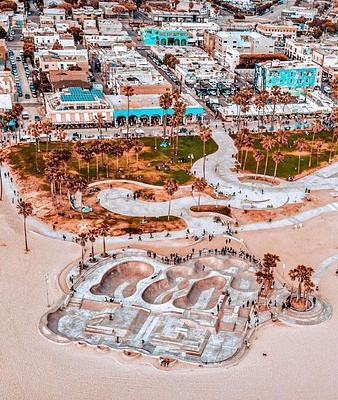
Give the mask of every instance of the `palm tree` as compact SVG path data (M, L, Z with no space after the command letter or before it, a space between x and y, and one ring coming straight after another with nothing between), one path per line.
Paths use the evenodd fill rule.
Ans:
M245 156L244 160L243 169L245 170L248 154L249 150L252 150L254 145L254 139L253 137L248 135L244 139L245 152Z
M322 139L319 139L315 141L314 145L316 152L316 165L318 166L320 150L322 149L324 143Z
M256 162L256 168L255 179L257 179L257 176L260 162L264 159L264 155L260 150L256 150L253 155L254 158Z
M232 101L237 107L237 132L241 131L240 130L241 122L241 114L242 112L246 112L250 103L253 93L251 90L246 89L242 89L234 94L232 97Z
M126 139L121 142L121 147L126 156L126 167L129 177L129 152L132 150L134 142L130 139Z
M57 139L60 143L60 146L62 150L63 148L63 142L66 138L66 133L64 129L62 127L58 127L55 132L55 134Z
M203 148L202 147L203 163L203 177L205 180L206 174L206 143L212 136L212 129L208 126L200 126L199 131L199 135L202 142Z
M315 119L312 124L312 135L310 151L309 163L308 166L311 167L312 163L312 156L314 144L316 136L316 134L320 132L323 128L323 126L321 120L317 119Z
M103 115L102 112L98 112L94 117L95 122L100 135L100 139L102 136L102 128L103 128L105 124L105 120Z
M160 107L163 109L163 133L164 139L166 138L167 122L167 113L168 109L172 106L173 102L173 98L171 94L169 93L165 93L161 95L159 99L159 103Z
M277 262L281 261L280 260L279 256L270 253L266 253L263 258L262 268L257 272L256 271L256 276L257 282L263 286L264 288L265 294L269 292L272 286L274 279L274 271L277 266Z
M41 129L44 134L47 135L46 146L46 151L48 154L49 149L49 145L50 135L52 131L52 124L50 120L46 119L45 119L41 122L42 128L43 129Z
M103 221L97 231L97 232L101 237L102 235L102 240L103 250L101 254L102 257L107 257L108 255L106 251L106 237L108 236L109 232L109 225L106 223L104 222Z
M0 201L2 201L3 197L3 188L2 171L2 165L3 163L6 159L5 153L3 149L0 149Z
M30 124L29 123L27 130L30 136L33 136L31 137L35 138L35 157L36 171L39 172L40 170L38 162L38 152L40 151L39 144L39 139L42 133L42 127L41 123L35 122Z
M271 118L271 128L275 127L274 126L275 113L277 104L280 102L282 94L281 88L277 86L273 86L270 91L270 96L269 98L273 106L273 108Z
M270 137L268 136L264 136L262 140L262 146L266 152L266 158L264 172L264 176L266 176L267 169L269 156L269 151L273 148L275 144L274 140Z
M25 248L26 252L30 251L29 250L28 246L27 231L26 221L27 217L31 216L33 212L33 208L31 203L20 200L17 205L18 213L23 216L24 228Z
M303 152L308 148L308 144L306 140L302 138L298 138L294 143L298 152L299 152L298 157L298 166L297 170L298 175L300 173L300 169L301 153Z
M82 232L80 232L76 238L76 242L81 246L81 256L80 271L80 275L82 271L84 266L84 262L85 248L87 242L89 238L88 237L88 233L84 231Z
M85 147L84 147L82 142L81 141L77 141L74 147L75 152L77 156L78 162L78 171L80 174L81 164L81 159L85 151Z
M174 105L174 121L176 121L176 142L174 146L174 154L178 154L179 142L179 129L182 123L183 123L183 119L186 111L186 106L182 99L176 97L176 99Z
M91 149L83 148L82 152L81 157L87 164L87 179L88 183L90 179L90 161L91 161L93 157L93 153Z
M199 212L200 205L200 201L201 193L206 189L207 185L207 183L205 179L203 178L197 178L193 185L194 185L194 189L199 193L198 198L198 210Z
M261 108L262 110L262 114L261 121L264 125L265 115L265 109L269 98L269 94L265 89L258 94L256 95L254 99L254 103L257 108L258 111L258 113ZM259 117L258 119L258 124L259 122Z
M139 159L139 155L143 148L144 146L142 141L136 140L133 145L133 148L135 152L136 156L136 169L138 170L139 168L138 163Z
M168 221L170 220L171 206L171 202L173 194L177 191L179 187L176 180L170 180L170 179L166 181L164 187L165 192L167 193L169 197L168 212Z
M130 113L130 97L134 95L134 90L131 86L127 86L123 88L122 92L127 98L127 138L129 138L130 123L129 119Z
M278 151L281 151L281 147L284 145L288 144L288 140L289 134L287 131L281 130L277 130L274 135L276 142L278 145Z
M279 164L283 161L285 157L284 154L279 151L278 151L274 153L272 157L275 163L274 177L274 181L275 180L277 173L277 169Z
M303 285L306 284L306 286L311 287L311 277L314 270L312 267L307 267L303 265L299 265L295 268L289 271L289 275L292 281L298 280L297 298L297 302L302 300L305 301L306 299L306 295L304 290L304 296L303 294Z
M91 243L91 256L90 260L91 262L95 262L96 260L94 254L95 256L94 249L94 244L96 240L97 236L97 230L94 228L93 228L88 231L88 238Z

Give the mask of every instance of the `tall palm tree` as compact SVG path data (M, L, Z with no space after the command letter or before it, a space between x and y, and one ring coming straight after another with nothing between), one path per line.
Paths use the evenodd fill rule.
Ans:
M253 155L254 158L256 162L256 166L255 179L257 179L257 176L260 162L264 159L264 155L260 150L256 150Z
M243 169L245 169L248 155L248 152L253 149L254 143L254 139L253 137L248 135L244 139L245 152L245 156L244 160Z
M194 189L198 192L198 210L199 212L200 204L201 193L204 192L207 186L207 183L205 179L203 178L197 178L193 185L194 185Z
M203 163L203 177L205 180L206 174L206 143L212 136L212 129L209 127L211 126L200 126L199 131L199 135L202 142L203 148L202 147Z
M307 281L311 282L311 278L314 271L315 270L311 267L307 267L303 265L299 265L295 268L289 271L289 275L292 281L298 280L297 299L297 301L305 300L305 292L303 296L303 286ZM311 287L313 285L307 285Z
M322 148L324 144L324 141L321 139L317 139L314 144L314 147L316 151L316 165L318 166L319 159L319 155Z
M88 231L88 238L91 243L91 255L90 260L91 262L95 262L96 261L95 257L94 246L97 236L97 230L94 228L93 228Z
M90 162L93 158L93 153L91 149L84 148L82 152L81 157L87 164L87 180L89 183L90 177Z
M273 148L275 144L274 140L270 137L268 136L264 136L261 143L262 143L262 146L266 152L266 158L264 172L264 176L266 176L267 169L269 156L269 151Z
M94 117L94 121L96 122L97 130L98 128L100 139L102 136L102 130L105 125L105 120L103 115L102 112L98 112Z
M256 278L258 283L263 285L266 293L271 289L274 279L274 271L277 266L277 262L281 261L280 260L279 256L270 253L266 253L263 258L262 266L260 270L256 273Z
M176 121L176 142L174 146L174 154L178 154L179 144L179 133L180 127L183 123L183 119L186 111L186 105L183 101L182 99L178 98L177 97L174 103L174 121Z
M282 94L281 88L277 86L273 86L270 91L270 95L269 98L273 107L271 118L271 126L273 129L274 125L275 116L276 108L277 104L280 102Z
M307 141L303 138L298 138L294 143L299 154L298 155L298 166L297 171L298 175L300 173L300 169L301 153L305 151L308 147L308 145Z
M278 165L283 161L285 157L284 154L279 151L278 151L274 153L272 157L275 163L274 178L274 179L276 178Z
M251 90L246 89L242 89L234 94L232 97L232 101L237 107L237 132L241 131L240 130L241 124L241 118L242 112L246 112L250 103L253 93Z
M275 132L274 135L276 142L278 145L278 151L281 151L281 147L284 145L288 144L288 140L289 134L287 131L281 130L279 130Z
M129 118L130 116L130 96L131 98L134 94L134 90L131 86L127 86L123 88L122 94L126 96L127 98L127 138L129 138L130 124Z
M31 216L33 212L33 208L31 203L20 200L17 205L18 213L23 216L24 229L25 247L26 252L30 251L29 250L28 245L27 232L27 228L26 221L27 217Z
M159 104L163 111L163 133L164 139L166 138L167 124L167 113L168 109L172 106L173 102L173 98L171 94L172 93L165 93L161 95L159 99Z
M77 156L78 162L78 171L80 174L81 165L81 161L83 154L84 153L86 149L81 141L77 141L74 147L75 152Z
M100 235L102 238L102 244L103 246L101 256L103 257L107 257L108 255L106 251L106 237L108 236L109 232L109 226L107 223L103 222L102 222L97 231L98 235Z
M4 161L5 163L6 158L5 153L3 149L0 149L0 201L2 201L3 197L3 188L2 171L2 165Z
M171 208L171 202L173 194L177 191L179 187L176 180L172 180L170 179L166 181L164 187L165 192L167 193L169 198L168 209L168 221L170 220Z
M46 147L46 151L48 154L49 150L49 145L50 135L52 131L52 124L50 120L46 119L44 119L41 123L42 127L42 131L46 136L47 134Z
M35 157L36 171L39 172L40 170L38 162L38 154L40 150L39 145L39 139L42 133L42 124L38 122L34 122L29 124L27 130L29 135L33 137L35 140Z
M321 120L319 119L315 119L312 124L312 135L310 151L309 163L308 166L311 167L312 163L312 156L314 144L316 138L316 134L320 132L323 128L323 125Z
M136 155L136 168L138 171L139 167L138 164L139 160L139 156L144 146L142 141L136 140L133 145L133 148Z
M84 232L80 232L76 238L76 242L81 246L81 255L80 271L80 275L82 271L84 266L84 262L85 248L87 242L89 238L88 236L88 232L82 231Z
M62 150L63 148L63 142L66 138L66 133L64 129L62 127L58 127L55 132L55 134L57 139L60 143L60 146Z

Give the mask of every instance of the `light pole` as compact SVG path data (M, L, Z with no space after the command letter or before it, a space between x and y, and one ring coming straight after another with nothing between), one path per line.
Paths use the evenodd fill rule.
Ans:
M45 274L45 278L46 290L47 306L48 308L50 307L49 292L49 278L48 274L49 273Z

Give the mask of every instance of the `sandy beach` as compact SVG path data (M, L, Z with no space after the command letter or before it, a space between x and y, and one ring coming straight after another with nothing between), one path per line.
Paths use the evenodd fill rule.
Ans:
M114 353L105 354L89 348L78 348L74 344L60 345L50 342L39 333L38 325L41 315L47 311L45 273L49 274L49 289L52 301L56 301L60 294L57 284L57 277L67 264L80 255L80 247L74 244L46 238L30 231L29 238L31 251L25 255L23 248L22 222L6 199L0 205L0 300L1 304L0 347L0 397L7 400L19 400L100 399L226 399L320 399L330 400L337 399L338 384L335 379L338 373L337 318L338 290L338 279L335 275L335 264L325 271L320 280L320 292L333 306L333 317L328 321L316 326L297 328L279 324L266 326L260 329L248 353L238 364L231 367L209 368L186 368L164 371L156 369L143 357L130 364ZM307 222L302 229L297 231L287 228L245 233L242 235L250 251L260 256L268 250L280 255L283 262L289 267L302 263L316 267L321 262L330 256L338 253L337 232L338 214L325 214Z

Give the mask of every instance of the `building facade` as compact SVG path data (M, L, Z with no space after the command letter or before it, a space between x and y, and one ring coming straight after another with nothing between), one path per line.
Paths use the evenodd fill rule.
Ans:
M168 46L172 45L179 46L186 46L188 43L188 32L183 29L160 29L152 27L147 27L140 30L145 45L157 45Z
M320 86L321 82L321 76L322 72L321 68L313 63L301 63L285 61L286 62L276 61L266 61L268 62L256 64L254 76L254 85L256 89L260 91L265 90L270 90L274 85L283 89L287 89L294 93L299 93L304 90L313 88L316 86Z

